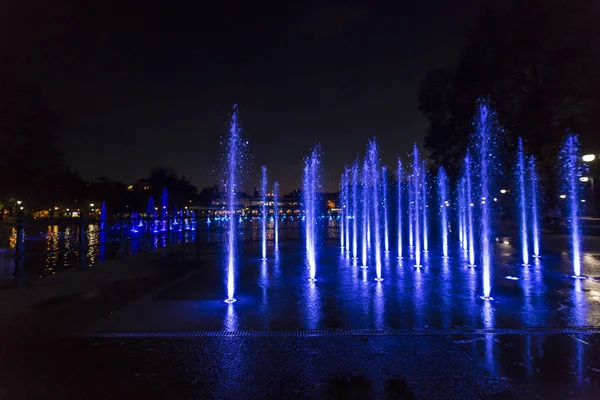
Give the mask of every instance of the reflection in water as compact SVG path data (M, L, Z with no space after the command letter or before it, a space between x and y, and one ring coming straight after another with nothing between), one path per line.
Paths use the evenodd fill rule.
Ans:
M380 282L376 282L375 287L375 295L373 300L374 304L374 308L375 326L376 329L383 329L385 324L384 313L384 303L385 301L383 291L383 284Z
M485 335L485 359L487 364L492 370L491 372L498 377L497 364L494 360L494 350L493 352L494 335L489 333ZM483 307L483 311L482 309L484 327L487 329L491 329L495 326L494 319L494 314L491 302L489 301L484 301L482 305Z
M424 315L426 311L427 305L426 305L423 287L424 272L422 268L414 268L414 294L415 292L414 300L415 320L415 324L417 328L424 328Z
M584 284L582 280L576 279L574 282L573 306L571 309L573 314L572 318L576 326L587 326L587 312L585 294L583 286ZM575 373L578 384L582 384L584 371L584 346L586 344L584 335L574 335L575 355L576 359L575 360Z
M306 329L317 329L319 325L321 312L320 307L320 302L318 290L315 283L308 283L306 293L305 315L306 321Z
M224 331L233 332L238 330L238 322L237 313L234 307L233 303L227 303L226 307L226 311L224 321Z

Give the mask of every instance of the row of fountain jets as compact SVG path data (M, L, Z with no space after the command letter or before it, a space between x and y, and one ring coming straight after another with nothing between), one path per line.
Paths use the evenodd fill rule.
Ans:
M493 244L492 194L500 164L495 150L499 139L493 112L486 104L481 104L475 120L475 131L471 146L466 152L454 194L452 194L448 177L443 167L439 167L435 181L437 189L436 209L443 259L449 258L450 211L458 227L458 242L470 268L479 263L482 268L482 299L491 301ZM365 157L346 167L341 177L340 206L340 245L343 253L366 268L369 262L374 263L377 281L382 282L382 254L390 251L390 210L387 167L381 165L377 141L373 139L369 141ZM402 259L406 237L416 268L421 268L423 255L429 251L430 181L426 165L415 144L411 158L413 163L405 169L401 159L397 161L396 180L396 237L397 258ZM530 257L540 257L540 238L538 201L539 191L535 157L526 155L523 149L523 141L519 138L516 163L520 240L523 266L529 266ZM317 145L304 160L302 191L305 248L310 281L315 282L317 273L319 192L321 182L321 150ZM581 170L577 136L567 135L561 154L562 176L568 201L570 242L572 252L573 278L582 279L581 268L579 177ZM230 215L235 215L236 199L241 141L236 109L234 109L228 142L228 174L224 185L228 194L228 208ZM238 261L236 255L237 239L235 218L229 218L227 248L227 302L234 302L235 278ZM261 224L262 259L267 260L267 171L264 165L261 170L262 213ZM278 215L279 184L275 182L273 189L274 215ZM278 218L274 218L273 232L274 245L279 243Z

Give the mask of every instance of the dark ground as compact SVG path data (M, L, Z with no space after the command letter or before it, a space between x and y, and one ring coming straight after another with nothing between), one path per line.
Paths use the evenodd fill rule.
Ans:
M215 249L206 247L202 256L164 262L145 256L100 266L96 269L17 292L1 292L2 306L0 376L0 399L163 399L293 399L297 398L482 399L600 399L600 339L598 318L600 307L600 284L592 278L600 275L595 252L586 252L584 270L591 278L579 285L565 278L569 263L553 253L528 270L516 264L514 250L498 248L493 303L478 301L480 271L465 269L458 260L445 267L433 253L419 276L411 265L388 262L381 286L373 281L373 268L364 271L341 259L336 244L327 244L322 250L316 284L311 290L304 278L305 269L298 243L282 244L278 257L263 264L258 259L258 246L245 246L243 273L238 276L237 303L230 307L222 303L223 287ZM73 287L73 281L89 279L75 290L42 296L26 308L13 312L20 299L51 287ZM517 281L502 279L508 274L521 278ZM88 273L99 275L90 280Z

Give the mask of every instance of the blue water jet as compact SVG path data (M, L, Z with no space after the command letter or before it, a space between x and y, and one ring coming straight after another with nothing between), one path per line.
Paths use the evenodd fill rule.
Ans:
M358 217L357 190L359 174L359 169L358 160L355 160L352 166L351 174L352 182L352 232L353 230L352 239L352 249L353 259L357 260L357 245Z
M346 228L345 235L345 251L348 256L350 252L350 201L349 189L350 171L346 166L344 173L345 177L344 181L345 181L344 189L345 207L345 217L346 221L345 224Z
M277 247L279 243L279 182L275 180L273 188L273 203L274 223L273 227L274 233L274 243Z
M99 218L100 222L99 223L99 227L100 231L104 231L105 229L105 227L107 216L106 204L105 201L102 201L101 205L101 209Z
M371 168L372 196L373 223L375 248L374 249L375 258L376 276L375 280L382 281L381 270L381 240L380 213L379 184L380 186L379 177L379 158L377 142L373 138L369 143L368 151L369 161Z
M268 219L267 210L267 168L263 165L261 168L261 183L260 187L261 193L261 228L262 260L267 260L267 223Z
M448 185L449 185L447 176L443 167L438 168L438 201L439 209L440 231L441 236L443 257L448 259L448 208L449 204L448 199Z
M527 207L527 194L525 182L526 169L522 138L518 138L517 161L517 169L518 195L518 206L520 217L520 233L522 257L523 266L529 266L529 256L528 243L529 239L528 234Z
M428 252L428 204L428 192L427 171L425 162L423 162L421 175L422 179L421 188L422 200L422 204L421 202L423 216L422 221L423 243L423 251Z
M464 162L464 179L466 186L465 203L467 214L467 222L466 226L468 246L469 267L475 267L475 255L474 232L474 222L473 218L474 206L472 194L471 160L470 153L468 150Z
M492 178L493 159L495 156L492 148L493 144L494 128L494 117L492 112L485 103L481 103L479 107L477 118L477 145L479 166L479 184L481 204L480 229L482 259L483 275L483 294L482 298L486 300L491 300L492 254L493 253L491 239L492 229L491 212L490 189Z
M369 240L368 238L370 233L369 230L368 220L369 218L369 189L368 191L370 176L369 171L370 169L368 159L369 158L365 157L363 165L362 178L362 267L365 268L367 267L367 247Z
M242 151L241 130L238 121L238 112L237 105L234 106L229 129L229 135L226 142L226 166L227 170L224 185L226 193L226 206L229 217L227 224L226 247L226 287L227 297L226 302L231 303L237 301L234 297L235 291L236 261L238 233L238 227L235 216L237 209L237 194L240 188L240 178L238 174L242 165Z
M533 257L540 257L540 238L539 225L538 202L538 181L536 169L536 165L534 156L529 156L529 180L530 188L531 218L533 249Z
M421 199L421 186L422 182L421 173L422 168L419 157L419 154L416 143L413 148L413 174L412 178L413 206L413 217L415 252L415 267L420 268L421 266L421 236L420 238L421 231L420 227L421 209L420 205Z
M402 245L403 247L402 238L402 214L403 210L402 203L402 178L403 174L402 167L402 162L400 158L398 158L397 165L397 244L398 258L401 259L402 257Z
M347 176L345 171L341 174L340 187L340 193L339 191L340 199L339 198L340 206L339 205L340 212L340 246L343 252L345 247L345 243L346 217L346 193L345 189L347 185L346 180Z
M313 282L316 280L317 235L318 192L320 185L320 149L317 145L305 160L303 183L303 203L305 218L306 252L309 269L309 280Z
M388 214L388 188L387 169L384 165L382 168L382 201L384 224L384 249L386 253L389 252L389 237Z
M570 240L573 269L573 277L578 278L583 278L581 274L581 239L580 220L581 214L579 177L583 171L579 161L580 161L579 141L576 135L571 134L566 137L561 150L562 178L566 199L568 205L567 210L569 218L568 225Z

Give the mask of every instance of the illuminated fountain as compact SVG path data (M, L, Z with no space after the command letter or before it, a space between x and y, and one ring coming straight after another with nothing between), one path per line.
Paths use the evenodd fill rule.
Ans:
M387 187L388 183L387 174L387 170L385 166L382 169L382 204L383 208L384 228L384 249L387 254L389 251L389 236L388 215L388 195L387 193L388 189Z
M379 195L379 159L377 142L374 139L369 141L368 152L369 162L371 167L372 197L373 223L375 248L374 249L376 273L376 277L375 280L382 281L381 272L381 233L379 209L380 204Z
M409 236L409 245L410 249L414 249L414 199L413 201L414 193L413 187L414 183L414 175L408 175L409 180L407 189L408 193L408 216L409 230L408 228Z
M449 185L447 176L443 167L438 168L438 200L439 210L440 232L441 236L443 257L448 259L448 185Z
M481 247L483 274L483 294L482 299L487 300L492 300L491 294L492 260L493 252L491 240L492 228L491 213L490 188L492 181L495 155L493 147L495 131L493 114L486 104L482 103L479 107L478 113L476 117L477 135L476 148L478 152L479 191L480 189L479 198L481 203L480 228L479 233L481 240Z
M345 245L345 231L347 218L346 217L346 189L347 185L346 181L347 177L346 172L344 172L341 177L340 188L340 231L340 245L343 252Z
M105 201L102 201L101 206L100 214L99 219L99 229L100 231L104 231L107 217L106 205Z
M523 149L523 143L522 138L518 138L517 161L517 166L516 170L517 174L518 191L519 195L518 198L518 206L520 217L520 231L521 241L522 261L524 266L529 266L529 256L528 243L529 239L528 234L527 205L527 194L525 182L526 167L525 164L525 157Z
M581 233L579 221L581 214L582 206L581 206L579 177L582 175L582 166L580 161L579 141L577 135L569 134L565 140L561 149L562 179L568 207L568 227L570 239L572 261L573 267L573 277L577 279L585 279L586 277L581 274Z
M262 259L263 261L267 260L267 223L268 219L267 210L267 168L263 165L261 169L261 220L261 233L262 255Z
M465 204L467 217L466 226L468 246L468 255L469 267L475 267L475 256L474 233L474 223L473 218L474 206L472 194L471 158L468 150L464 162L464 172L465 194Z
M350 199L349 192L349 187L350 171L346 167L344 172L345 178L344 194L345 202L344 200L345 210L345 224L346 228L345 235L345 247L346 255L349 255L350 251L350 207L349 203Z
M369 187L370 173L369 175L370 169L368 159L366 156L363 164L362 179L362 268L367 268L367 247L369 240L369 236L370 232L369 227L369 195L368 197L369 192L368 187Z
M162 229L163 231L167 229L168 219L168 194L166 188L163 188L163 191L161 199L161 209L160 213Z
M458 211L457 215L459 231L459 239L460 247L465 253L467 250L467 246L466 221L466 204L465 195L464 182L463 178L460 178L458 184Z
M413 205L412 206L413 212L412 212L414 232L415 253L415 268L421 268L421 236L420 238L421 231L420 227L421 209L420 203L421 201L421 186L422 182L421 173L421 164L419 160L419 155L416 144L413 146L413 165L412 188L412 194L413 192L412 201Z
M423 243L423 251L428 253L428 212L428 192L427 171L426 167L425 162L423 162L421 175L422 179L421 187L422 201L421 205L422 209L423 217L422 221Z
M237 209L237 194L240 189L240 180L239 173L241 169L243 161L243 146L241 138L241 130L238 121L238 113L237 106L235 104L229 128L229 134L226 140L226 174L224 184L226 195L226 206L228 214L226 240L226 287L227 297L225 301L228 303L232 303L236 301L234 297L235 291L235 282L237 263L237 254L238 226L235 216Z
M358 201L357 190L359 175L359 170L358 161L356 160L353 164L351 171L352 182L351 186L352 190L352 232L353 230L352 239L352 249L353 259L356 260L357 258L357 248L358 208L357 199Z
M303 182L303 203L305 218L306 251L309 268L309 280L313 283L316 279L317 233L318 191L320 184L320 150L318 145L312 151L310 156L305 159Z
M147 227L147 231L152 231L156 232L155 227L156 213L155 209L155 205L153 197L150 197L148 201L147 210L147 216L148 220Z
M275 180L273 188L273 203L274 223L273 227L274 233L274 243L276 247L279 243L279 182Z
M538 210L538 181L534 156L529 156L529 175L531 211L531 218L533 249L533 257L540 257L539 219Z
M397 171L397 242L398 258L401 259L402 257L402 245L403 247L402 238L402 214L403 210L402 203L402 162L400 158L398 158Z

